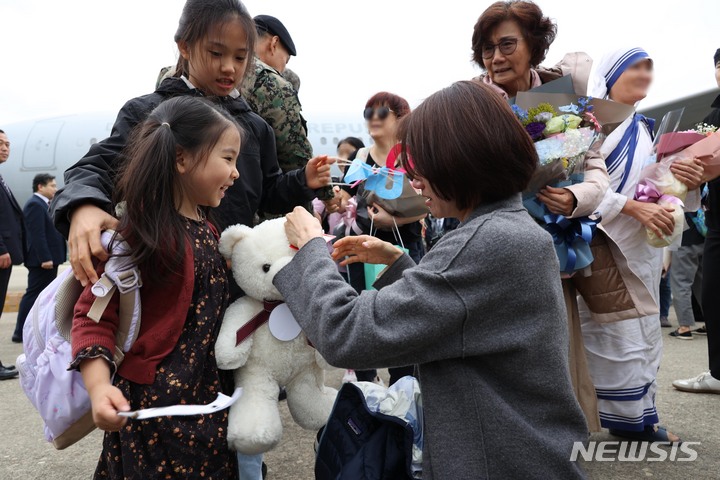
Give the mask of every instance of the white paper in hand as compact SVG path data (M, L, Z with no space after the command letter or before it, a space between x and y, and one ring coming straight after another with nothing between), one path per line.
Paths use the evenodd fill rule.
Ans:
M268 327L272 335L279 340L284 341L290 341L295 339L301 332L301 328L295 319L288 307L287 304L283 303L274 308L271 313L268 323Z
M217 399L211 403L206 405L179 405L151 408L127 412L119 412L117 415L135 419L144 419L161 416L181 416L207 414L218 412L231 406L242 395L242 388L238 387L230 397L219 392Z

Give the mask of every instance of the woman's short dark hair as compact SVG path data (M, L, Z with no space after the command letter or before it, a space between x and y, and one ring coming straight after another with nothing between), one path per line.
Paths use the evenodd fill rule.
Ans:
M410 113L410 107L407 100L395 94L387 92L379 92L372 96L366 103L365 108L368 108L376 106L388 106L395 114L399 118L400 118Z
M432 95L399 123L398 135L404 152L409 154L412 160L404 164L410 177L419 176L426 180L441 199L454 202L458 210L473 209L481 204L505 199L525 189L538 163L536 151L530 137L504 100L487 86L471 81L460 81Z
M557 33L557 25L549 18L543 15L542 11L534 2L527 0L511 0L507 1L498 1L487 8L481 15L475 25L472 40L473 60L484 70L482 51L483 45L489 43L494 30L500 23L506 20L513 20L517 22L522 32L524 40L528 43L531 55L530 64L534 68L544 60L550 46L553 42Z

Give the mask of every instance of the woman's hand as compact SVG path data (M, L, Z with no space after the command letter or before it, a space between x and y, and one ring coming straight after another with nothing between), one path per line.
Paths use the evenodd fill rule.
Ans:
M403 255L402 251L390 243L381 240L367 235L351 236L342 238L334 243L334 249L330 256L336 261L341 260L339 265L344 266L353 263L361 262L363 263L391 265L399 258Z
M395 222L393 220L393 216L377 204L373 203L372 205L367 207L368 215L372 220L375 228L386 230L390 230L395 226Z
M301 249L308 241L314 238L323 236L323 231L319 221L303 207L295 207L293 211L286 215L285 231L291 246Z
M331 180L331 169L330 164L335 163L335 159L326 155L320 155L309 160L305 168L306 184L309 189L315 190L330 184Z
M670 166L670 170L677 179L687 186L688 190L698 189L703 182L704 169L701 161L697 158L674 161Z
M570 216L576 207L576 200L574 195L570 190L563 188L556 188L547 186L537 194L537 198L548 207L551 213L559 215Z
M652 231L659 237L668 236L672 234L674 229L674 218L672 214L675 208L681 208L667 205L661 206L654 203L649 203L632 200L628 200L622 212L633 217L637 220L644 226Z
M100 208L94 205L86 204L74 209L71 216L68 242L70 253L70 261L75 278L84 286L88 284L97 282L98 276L93 266L92 260L93 256L102 260L106 260L108 256L100 241L101 231L117 228L119 221Z
M327 212L330 213L341 213L341 214L345 212L348 200L351 198L349 193L341 189L337 186L333 187L334 197L331 199L323 201Z

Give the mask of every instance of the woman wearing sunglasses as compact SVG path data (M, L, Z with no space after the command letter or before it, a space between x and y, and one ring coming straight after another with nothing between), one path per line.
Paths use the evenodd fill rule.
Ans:
M585 95L592 61L586 53L570 53L556 66L548 69L540 66L557 33L557 26L532 1L513 0L495 2L483 12L476 23L472 39L473 59L486 72L475 79L491 88L505 99L515 97L518 92L529 90L568 74L572 75L573 85L576 95ZM571 218L587 216L596 211L609 184L609 179L604 162L596 151L591 149L585 159L584 181L565 188L547 187L541 191L538 197L552 213ZM591 432L601 431L594 388L589 372L583 342L577 303L577 293L572 278L567 278L562 281L568 317L569 341L569 361L573 386Z
M374 168L386 166L386 160L392 148L399 143L397 136L397 129L399 120L410 113L409 104L403 97L387 92L379 92L371 97L367 102L363 113L373 144L369 147L359 149L352 158L359 158L364 160L366 164ZM413 216L409 217L393 216L378 204L368 204L362 194L357 195L357 189L352 189L351 194L356 196L358 212L356 222L363 232L396 245L402 245L408 249L411 258L418 263L425 253L422 235L422 220L426 215ZM350 282L357 292L365 289L366 282L363 265L358 263L348 266ZM391 384L402 376L414 374L412 366L393 368L389 370ZM376 370L365 370L355 372L359 381L378 381Z
M384 167L388 156L392 148L399 143L397 136L397 129L400 119L411 112L408 102L400 96L386 92L379 92L371 97L367 102L363 113L373 144L369 147L357 151L356 158L363 158L368 165L375 168ZM424 254L421 220L426 216L425 214L411 217L392 216L378 204L367 204L362 197L358 199L358 210L362 209L367 212L366 216L360 214L359 225L369 233L370 225L367 221L372 220L373 235L380 239L397 244L401 242L409 251L409 255L418 263ZM396 238L399 230L400 239Z

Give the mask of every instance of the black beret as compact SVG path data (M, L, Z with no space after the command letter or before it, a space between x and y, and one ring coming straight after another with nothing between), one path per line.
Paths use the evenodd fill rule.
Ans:
M294 43L289 33L280 20L272 16L266 15L259 15L254 18L255 25L258 30L266 31L273 35L278 36L281 42L292 56L296 56L296 51Z

